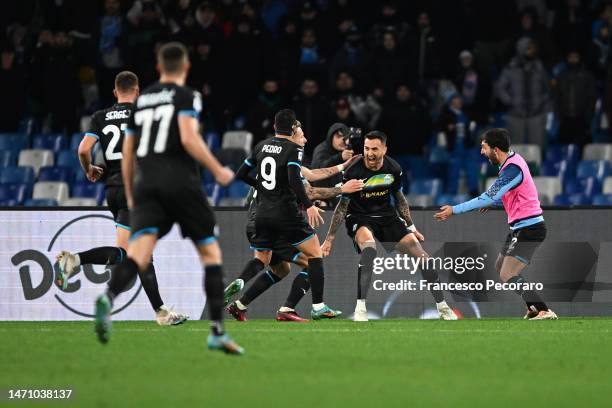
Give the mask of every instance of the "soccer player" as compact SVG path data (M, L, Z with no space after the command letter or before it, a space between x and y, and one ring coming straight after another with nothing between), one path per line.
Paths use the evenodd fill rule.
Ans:
M510 150L510 136L506 129L497 128L485 131L481 145L481 153L487 157L490 163L499 167L499 176L487 191L474 199L454 206L445 205L441 207L441 211L434 215L435 219L443 221L455 214L460 214L477 209L484 213L492 206L502 204L507 213L510 232L496 261L496 268L502 281L517 284L517 292L527 304L527 312L524 318L531 320L557 320L557 315L548 308L536 291L520 289L527 283L521 272L529 263L535 251L544 240L547 232L538 196L537 190L526 162L520 155Z
M407 200L401 191L402 177L402 169L396 161L386 155L387 149L387 136L381 131L371 131L365 135L363 158L344 174L344 180L355 178L365 180L364 191L344 195L336 207L328 233L322 248L324 256L329 256L338 226L346 219L347 232L360 256L357 277L357 299L354 320L358 322L368 321L366 302L367 294L370 284L376 250L375 238L379 240L388 252L394 249L418 258L422 258L421 269L424 278L430 283L439 282L438 274L426 261L429 256L419 243L425 239L413 224ZM456 315L445 301L442 291L433 288L431 292L436 302L439 314L445 320L457 320ZM394 205L391 200L392 196L396 200Z
M301 165L303 150L294 137L299 128L294 111L284 108L275 115L275 136L257 144L246 163L249 167L256 168L257 178L250 177L247 172L241 172L240 178L257 189L257 207L255 217L255 234L252 241L255 250L264 251L263 265L269 265L273 251L288 241L308 258L308 273L311 286L312 300L311 318L316 320L324 318L334 318L341 313L326 306L323 300L324 285L323 264L320 244L313 228L323 222L318 208L314 206L308 197L301 179ZM302 205L308 217L307 221L297 205Z
M121 169L123 135L133 108L133 104L139 93L138 77L130 71L123 71L116 76L114 94L118 102L109 108L93 113L90 131L86 132L79 146L78 153L79 160L88 180L94 183L100 179L104 171L101 167L92 164L91 153L95 144L100 142L106 165L106 199L115 222L117 235L117 247L99 247L75 254L62 250L56 257L60 273L59 283L64 290L67 286L69 277L77 271L80 265L114 265L120 262L125 256L131 229L130 228L129 213L124 191ZM159 325L177 325L188 319L188 315L175 312L164 305L159 292L154 266L151 261L144 273L139 276L146 294L156 314L156 320Z
M225 333L223 325L223 288L222 257L217 238L214 213L209 206L202 188L198 163L209 169L219 184L226 185L232 181L233 173L218 162L204 142L199 132L198 118L202 107L200 94L184 86L190 65L187 48L179 43L167 43L160 48L157 55L157 67L160 73L159 82L145 89L136 101L125 136L123 147L122 171L133 231L127 251L127 257L116 269L109 283L106 293L98 297L96 304L96 331L101 342L108 341L111 327L110 314L113 300L136 274L144 272L149 263L157 241L169 232L175 222L179 224L183 236L192 240L197 249L204 268L204 282L211 322L211 332L207 341L209 349L219 350L233 354L242 354L243 350Z
M302 271L295 277L289 294L285 303L277 312L276 321L299 322L309 321L299 316L294 308L311 287L308 279L307 260L303 254L288 242L284 242L272 252L270 264L271 271L261 274L237 301L233 302L226 310L238 321L246 321L247 306L269 288L287 276L290 271L290 262L302 267ZM339 187L326 188L322 187L312 187L309 182L323 180L337 174L350 167L360 156L356 155L339 165L327 168L310 170L302 165L301 171L307 195L310 200L324 200L336 197L343 193L349 193L360 191L363 187L363 181L353 179ZM227 286L225 293L226 305L232 296L242 290L245 284L267 266L261 261L267 256L266 251L255 250L254 258L247 263L240 276ZM247 239L252 243L255 231L256 193L250 203L246 229ZM307 141L298 122L295 136L297 144L304 148ZM252 169L246 161L237 172L237 177L242 177Z

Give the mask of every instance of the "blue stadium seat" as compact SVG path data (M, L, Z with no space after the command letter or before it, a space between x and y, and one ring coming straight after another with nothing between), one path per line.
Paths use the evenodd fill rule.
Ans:
M227 192L226 197L233 198L245 198L248 194L250 186L241 181L235 181L227 187Z
M58 206L58 204L56 200L50 199L30 199L26 200L24 205L28 207L43 207L54 206Z
M211 151L216 152L220 147L220 138L218 134L214 132L207 132L204 137L206 142L206 143Z
M18 152L29 147L29 139L26 135L15 133L4 133L0 135L0 150L7 150L15 152Z
M554 145L549 145L545 152L545 160L554 162L557 161L565 160L576 163L580 160L581 150L579 146L574 144L560 145L556 144Z
M0 174L0 184L13 184L18 183L33 184L35 179L34 170L32 167L7 167L1 169Z
M33 137L32 145L34 149L48 149L57 152L64 150L68 148L68 138L61 134L38 134Z
M466 194L460 194L456 195L452 194L444 194L437 197L435 201L435 206L448 205L456 205L464 202L469 200L471 198Z
M21 204L15 200L0 200L0 207L13 207L18 206Z
M610 162L603 160L584 160L578 163L577 172L577 178L583 178L594 177L598 180L602 182L605 177L612 175L612 165Z
M433 147L430 152L429 155L429 162L432 163L447 163L450 158L450 154L447 149L439 147Z
M223 165L231 168L235 171L240 167L246 158L246 152L242 149L220 149L216 154L217 158Z
M596 195L593 199L592 204L596 206L612 206L612 194L599 194L601 195Z
M71 197L78 198L95 198L100 205L104 200L105 192L105 187L104 183L92 183L88 181L82 181L73 183Z
M76 171L81 168L77 153L70 150L63 150L57 153L57 159L55 164L58 166L62 166L71 168Z
M17 158L18 156L15 152L11 150L0 150L0 167L7 167L16 166L17 164Z
M583 194L587 196L591 197L601 192L601 184L593 177L580 179L572 178L567 180L564 185L563 191L565 195L578 194Z
M0 184L0 200L13 200L19 204L23 203L29 196L29 190L30 186L26 184Z
M62 181L68 183L69 185L72 183L74 176L74 171L71 167L57 166L45 166L40 169L38 177L38 181Z
M83 133L74 133L70 138L70 142L69 149L70 151L75 152L78 150L79 145L83 138Z
M443 185L442 180L436 178L434 179L417 179L412 181L410 185L410 194L424 194L433 196L437 196L442 193Z

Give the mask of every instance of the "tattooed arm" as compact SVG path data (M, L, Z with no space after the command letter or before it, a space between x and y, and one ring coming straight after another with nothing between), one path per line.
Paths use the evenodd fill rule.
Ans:
M395 194L396 208L400 215L406 222L409 230L413 232L419 241L424 241L424 236L418 231L414 225L411 215L407 199L401 191L396 191Z
M326 179L343 171L348 169L350 167L357 161L363 157L360 155L355 155L350 158L343 163L339 165L325 168L315 169L309 169L302 166L302 174L308 181L313 182Z
M324 200L336 197L341 194L350 194L362 190L364 184L362 180L355 179L351 179L339 187L323 188L325 187L312 187L309 183L305 183L305 187L308 197L312 200Z
M328 256L331 250L333 240L335 239L335 235L338 228L342 223L346 216L350 200L351 199L346 198L342 198L339 202L334 212L330 226L326 237L322 247L323 256Z

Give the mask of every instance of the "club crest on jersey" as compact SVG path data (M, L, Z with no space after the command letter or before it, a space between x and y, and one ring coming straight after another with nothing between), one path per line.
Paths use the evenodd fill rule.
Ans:
M298 152L298 161L300 161L300 163L303 159L303 152L304 151L300 150Z
M369 178L364 185L364 190L378 188L378 187L389 186L394 183L395 177L391 174L379 174Z

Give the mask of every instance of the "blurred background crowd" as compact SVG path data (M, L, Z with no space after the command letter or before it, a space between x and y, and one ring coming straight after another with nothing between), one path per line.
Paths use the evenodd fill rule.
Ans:
M347 130L334 124L385 131L389 136L390 153L397 156L423 156L429 164L440 154L446 160L477 148L479 131L488 126L504 126L510 129L514 142L539 146L542 160L547 146L555 144L578 146L612 141L609 124L612 117L612 41L610 33L612 2L605 0L427 0L395 1L323 0L23 0L2 2L0 45L1 52L0 85L3 103L0 112L0 131L32 134L61 133L67 136L85 130L90 113L113 103L113 76L125 69L136 72L143 88L156 80L155 51L164 41L179 40L188 46L193 64L187 84L202 93L204 102L203 126L206 132L221 135L228 131L245 130L252 133L251 145L272 134L273 114L284 106L294 108L307 136L307 163L328 163L331 154L347 149L341 136L334 145L334 134L345 135ZM479 189L476 184L468 181L470 194ZM317 145L322 156L313 155Z

